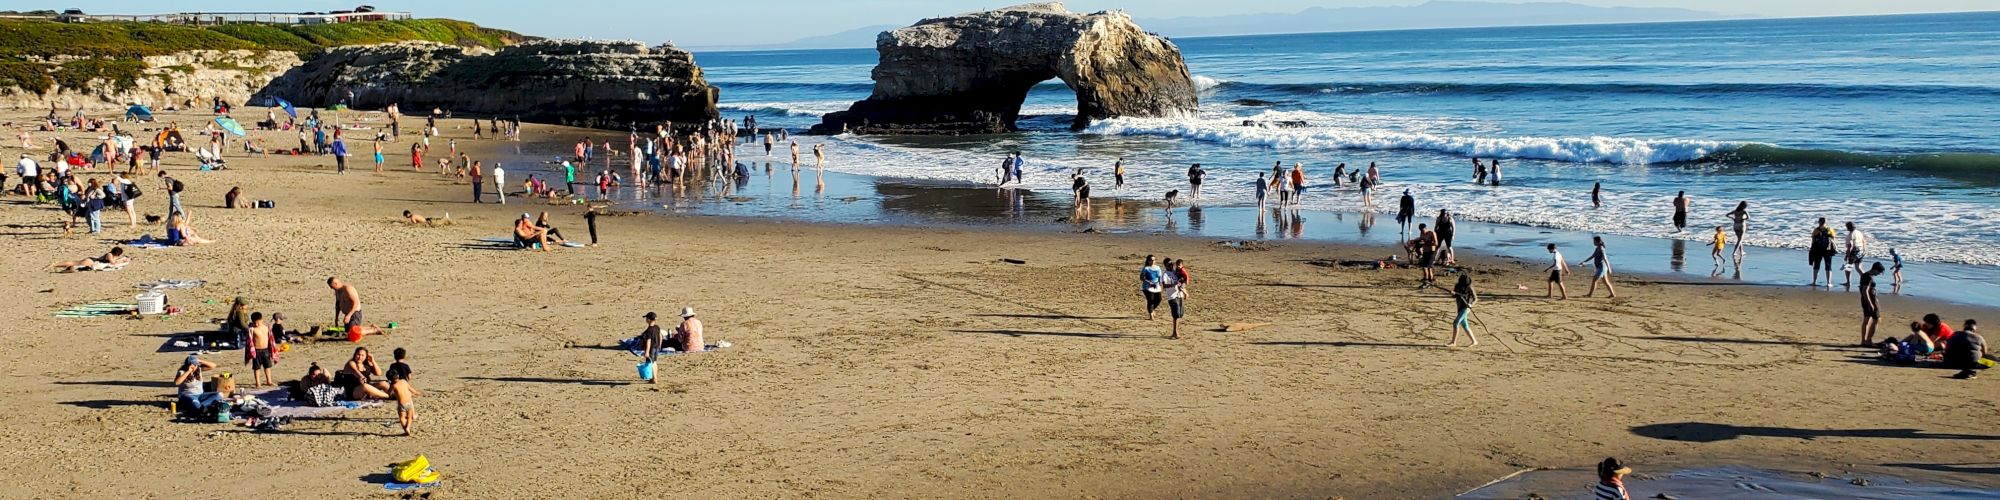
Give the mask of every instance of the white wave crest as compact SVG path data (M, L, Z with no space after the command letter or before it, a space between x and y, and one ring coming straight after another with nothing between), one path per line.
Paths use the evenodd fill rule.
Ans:
M725 114L736 113L749 113L775 115L809 117L818 117L829 113L847 110L853 101L837 100L821 100L819 101L770 102L745 102L723 103L718 106Z
M1206 92L1231 81L1229 80L1218 79L1201 75L1196 75L1191 78L1197 92Z
M1191 139L1236 146L1257 146L1283 149L1422 150L1476 157L1540 159L1584 163L1645 164L1695 161L1716 153L1734 149L1744 144L1702 140L1668 139L1641 139L1597 136L1583 137L1485 137L1351 127L1312 119L1324 116L1301 117L1298 112L1261 114L1245 117L1191 119L1115 118L1094 123L1085 132L1106 135L1141 135ZM1259 122L1289 121L1304 122L1304 126L1245 126L1244 121Z

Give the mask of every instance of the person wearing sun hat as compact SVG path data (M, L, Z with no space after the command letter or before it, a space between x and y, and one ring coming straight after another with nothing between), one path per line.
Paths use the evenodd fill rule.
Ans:
M1630 500L1630 496L1623 483L1623 478L1633 471L1615 458L1607 458L1597 466L1599 481L1594 488L1594 498L1598 500Z
M676 329L673 338L680 352L700 352L704 350L705 346L703 342L703 327L701 321L697 319L695 310L691 307L685 307L680 315L684 319Z

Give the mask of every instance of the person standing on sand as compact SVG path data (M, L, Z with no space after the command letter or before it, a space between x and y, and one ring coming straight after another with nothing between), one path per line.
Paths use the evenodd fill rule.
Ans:
M1615 458L1607 458L1596 467L1599 479L1593 490L1593 495L1596 500L1630 500L1629 494L1623 483L1623 478L1632 472L1630 468L1625 466Z
M350 338L356 338L370 334L386 334L387 331L364 323L362 313L360 309L360 296L356 288L334 277L329 277L327 281L329 288L333 291L335 304L335 324L344 326Z
M483 203L483 190L484 183L483 162L473 162L469 172L470 176L473 198L473 203L478 204Z
M1455 218L1446 210L1441 208L1434 221L1434 225L1439 245L1439 258L1447 265L1455 265L1455 248L1453 242L1455 234Z
M1118 191L1122 191L1124 184L1125 171L1123 158L1121 157L1114 163L1114 190Z
M1567 299L1567 293L1563 278L1569 266L1555 244L1547 244L1547 250L1551 257L1551 264L1544 270L1550 273L1547 278L1547 284L1548 292L1545 298L1555 298L1557 293L1560 289L1562 301Z
M647 326L639 336L640 352L644 364L656 364L661 350L665 348L665 340L661 328L656 322L658 315L654 312L649 312L642 316ZM655 383L655 378L642 376L642 380L649 384Z
M1818 286L1820 277L1823 270L1826 280L1826 286L1831 287L1832 258L1836 253L1833 246L1835 231L1826 225L1826 218L1818 218L1818 223L1812 233L1808 259L1812 269L1812 281L1809 286Z
M1155 263L1154 255L1147 255L1140 271L1140 285L1149 321L1155 319L1155 312L1163 299L1164 271Z
M1411 243L1411 247L1415 254L1417 266L1421 269L1421 280L1419 289L1435 286L1435 268L1438 252L1438 236L1429 229L1428 225L1418 224L1418 235Z
M1732 221L1733 231L1735 238L1735 248L1734 253L1739 256L1743 254L1744 239L1747 229L1747 223L1749 218L1747 201L1740 201L1738 206L1733 210L1725 215Z
M344 174L346 170L346 159L349 153L347 146L342 138L335 137L331 145L331 153L334 157L336 162L336 174Z
M1872 268L1862 274L1859 292L1862 310L1861 339L1860 345L1864 347L1874 347L1873 339L1880 320L1880 309L1876 291L1876 277L1885 272L1885 267L1878 261Z
M399 347L393 351L394 362L384 374L389 384L390 392L397 403L398 421L405 437L414 437L413 429L415 420L414 397L421 395L411 384L412 369L407 363L407 350Z
M1671 221L1677 233L1684 232L1687 220L1689 201L1685 194L1685 191L1680 191L1672 201L1673 213Z
M247 339L244 343L245 351L245 364L250 365L253 375L253 387L263 388L267 383L275 388L276 384L270 372L277 360L277 351L270 324L266 321L262 312L254 312L250 314Z
M1463 330L1470 341L1466 347L1473 347L1478 345L1478 340L1470 328L1470 318L1472 307L1479 299L1477 293L1473 288L1469 274L1460 274L1458 279L1453 289L1453 294L1457 312L1456 317L1452 324L1452 336L1445 346L1450 347L1455 347L1460 329Z
M1610 278L1611 269L1602 236L1593 236L1594 252L1586 259L1594 268L1593 278L1590 289L1586 292L1586 297L1593 297L1595 289L1599 283L1603 284L1608 292L1608 297L1615 298L1615 288L1612 284Z
M1843 287L1850 286L1853 272L1860 272L1867 243L1867 235L1860 231L1853 221L1846 222L1847 234L1845 241L1845 264L1843 268Z
M373 148L374 172L378 174L382 173L385 163L386 158L383 154L383 149L381 141L379 139L373 142Z
M497 163L492 170L494 181L496 194L498 198L498 204L506 204L506 198L505 193L506 187L504 171L501 164Z
M1185 313L1184 306L1185 291L1184 284L1177 277L1176 269L1177 263L1171 258L1163 260L1167 269L1162 275L1161 285L1165 299L1169 307L1171 323L1170 339L1179 339L1179 324Z
M588 207L583 216L587 224L587 230L590 238L590 242L587 246L595 247L598 243L597 226L597 219L599 216L598 206L593 205Z
M413 142L411 146L411 159L413 170L421 171L423 166L422 159L424 147L421 143Z

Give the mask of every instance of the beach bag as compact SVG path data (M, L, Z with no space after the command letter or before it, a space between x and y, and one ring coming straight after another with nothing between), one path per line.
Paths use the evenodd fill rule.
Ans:
M232 411L232 403L225 401L219 401L212 404L211 407L213 422L218 423L229 423Z
M641 379L646 380L654 380L656 371L655 368L656 363L652 361L645 361L637 364L637 370Z
M315 407L330 407L339 406L338 397L340 393L339 389L329 384L321 384L308 388L304 391L310 404Z

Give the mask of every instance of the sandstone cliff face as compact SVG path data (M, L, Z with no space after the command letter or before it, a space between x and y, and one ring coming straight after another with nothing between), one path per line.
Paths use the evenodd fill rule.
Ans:
M828 114L814 132L938 134L1011 132L1028 91L1039 82L1058 77L1076 92L1079 108L1072 128L1082 128L1097 119L1121 116L1176 116L1193 112L1197 104L1196 91L1177 46L1162 37L1145 32L1123 12L1101 12L1087 15L1071 14L1059 3L1050 2L920 21L915 25L881 34L878 38L879 63L872 73L876 85L870 98L856 103L847 111Z
M526 121L623 128L628 123L697 122L716 118L718 90L708 84L691 53L669 46L647 47L639 43L548 40L523 43L493 52L422 41L337 48L281 76L256 96L260 98L282 97L300 106L321 107L339 103L352 91L354 108L373 109L396 103L412 114L438 107L460 115L518 117Z
M142 58L143 68L128 82L111 78L95 78L79 85L67 86L59 83L41 92L11 88L0 88L0 109L51 109L122 113L129 104L141 104L159 109L181 105L192 98L200 108L207 106L210 98L219 97L231 103L240 105L273 78L301 64L299 57L292 52L236 50L232 51L191 51ZM56 58L34 61L54 66L79 61L81 58Z

